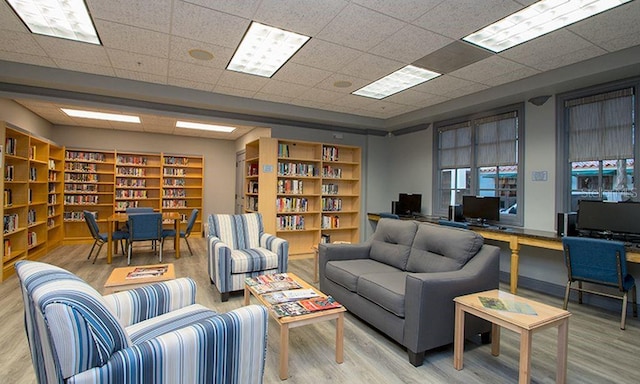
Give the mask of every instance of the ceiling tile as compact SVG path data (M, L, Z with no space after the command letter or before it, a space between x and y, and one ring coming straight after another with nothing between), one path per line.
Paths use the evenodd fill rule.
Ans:
M374 103L377 100L352 94L348 94L331 102L330 104L339 105L346 107L355 109L359 109Z
M366 51L374 47L406 25L404 22L362 7L354 4L350 4L323 29L318 35L319 38L360 50Z
M347 6L348 2L343 0L325 0L321 1L311 0L262 0L254 19L255 21L290 31L309 36L315 36Z
M331 75L331 72L324 70L289 62L284 65L272 78L277 80L304 85L314 86Z
M217 68L213 68L177 61L170 60L169 65L169 76L175 78L189 80L195 82L202 82L215 85L223 71Z
M0 30L4 31L8 30L20 32L28 32L27 28L17 16L13 11L6 1L0 1Z
M234 51L233 49L217 45L205 43L176 36L172 36L170 42L170 48L169 59L186 62L197 65L206 66L222 69L226 68L227 65L233 55ZM202 50L212 53L213 57L211 60L199 60L192 57L188 52L193 49Z
M104 47L92 44L84 43L53 37L37 35L33 35L38 44L43 48L49 57L56 59L56 58L70 61L98 65L105 65L109 61Z
M381 0L352 0L352 2L358 4L375 11L406 21L412 21L434 7L443 0L403 0L400 2L401 6L398 6L399 2L395 1Z
M363 53L360 51L316 38L312 38L291 58L290 62L301 64L330 71L336 71L344 67L345 65L354 60Z
M438 33L453 39L459 39L488 25L512 13L524 8L522 5L510 0L457 0L453 1L443 1L435 7L412 23Z
M329 103L343 96L343 94L326 90L315 88L311 88L303 93L297 98L301 100L312 101L322 103Z
M94 20L99 19L106 20L137 27L165 33L169 33L171 28L170 19L173 0L138 0L134 1L126 0L92 0L87 2L90 13Z
M151 83L163 84L167 84L167 75L158 75L150 73L141 72L129 70L119 69L115 69L116 75L118 77L133 80L141 81Z
M113 67L91 63L82 63L69 60L61 59L57 58L53 59L57 66L64 69L74 71L99 75L115 77L116 74ZM109 64L109 62L105 60L104 64Z
M430 105L435 104L447 100L447 98L440 96L428 94L422 92L418 92L412 89L409 89L402 92L397 93L388 97L382 100L397 104L410 106L417 107L426 107Z
M257 92L266 84L270 81L270 79L263 77L231 71L224 70L216 85L219 86Z
M398 61L410 63L450 43L454 40L412 25L408 25L387 39L370 50L369 52L374 54Z
M447 96L451 91L472 85L477 83L445 74L437 78L428 81L413 88L412 89L418 92L423 92L435 95Z
M167 76L168 66L169 60L164 58L117 50L111 49L107 49L107 53L114 68L140 72L145 72L151 74L163 76Z
M172 24L172 31L174 35L190 39L235 49L244 35L250 24L250 20L180 1L175 2Z
M405 66L407 64L401 62L365 53L338 71L339 73L353 76L372 81L377 80Z
M142 124L135 123L131 123L119 122L109 121L110 125L112 129L118 130L135 131L142 132L143 128Z
M260 93L265 93L285 97L294 98L298 97L307 90L307 87L297 84L289 83L273 79L268 82L260 89Z
M340 74L334 74L316 85L315 88L327 90L335 92L342 94L349 94L354 91L366 85L371 82L368 80L362 79L352 76ZM336 82L346 82L351 82L352 86L342 88L334 86Z
M226 0L188 0L188 2L202 6L207 8L242 17L248 19L252 19L261 1L259 0L236 0L232 1Z
M37 44L31 33L25 32L20 32L3 30L1 31L2 37L0 40L0 51L8 51L18 53L41 56L46 56L46 52Z
M164 33L157 32L135 27L111 22L98 20L96 26L100 32L100 37L104 46L108 48L117 48L125 51L165 58L169 58L169 35Z
M487 85L494 85L497 83L503 83L500 78L510 78L507 74L512 74L517 75L522 72L528 72L530 76L539 72L531 68L527 68L522 65L498 56L492 56L482 61L478 62L465 67L451 73L452 76L476 82Z
M638 44L640 32L640 1L633 1L567 27L567 29L583 37L593 43L606 49L611 52Z
M0 60L12 61L13 62L22 63L41 66L48 67L57 67L57 64L51 59L47 57L43 56L38 56L20 53L17 53L0 50Z

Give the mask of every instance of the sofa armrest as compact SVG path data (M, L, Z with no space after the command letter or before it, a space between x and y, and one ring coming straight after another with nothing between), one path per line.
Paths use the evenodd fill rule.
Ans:
M179 278L172 280L153 284L130 290L103 296L104 299L110 311L119 319L123 326L127 326L194 304L196 297L196 283L190 278ZM152 302L154 305L147 305Z
M157 337L114 353L105 365L81 373L69 379L69 383L109 383L119 380L126 382L183 383L262 383L264 371L266 352L268 314L264 306L250 305L200 321L192 325Z
M260 238L259 241L260 246L269 250L277 254L278 256L278 272L283 273L287 271L288 265L288 258L289 244L287 240L278 237L267 233L263 233Z
M465 264L460 270L447 272L429 273L413 273L407 276L405 291L413 294L405 294L405 313L406 327L405 340L412 344L415 339L414 351L425 350L420 348L420 342L426 337L424 333L434 329L446 329L451 335L443 334L442 338L452 336L454 323L454 298L466 294L499 288L499 269L500 249L495 246L485 244L474 257ZM435 308L438 312L438 316L432 316Z

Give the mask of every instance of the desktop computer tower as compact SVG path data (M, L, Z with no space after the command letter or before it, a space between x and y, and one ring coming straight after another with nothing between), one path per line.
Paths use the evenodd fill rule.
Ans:
M576 226L577 212L571 212L569 213L557 213L557 236L577 236L578 232Z
M464 218L462 211L462 206L460 205L451 205L449 206L448 215L448 220L451 221L461 222L465 221Z
M391 213L396 214L398 214L397 209L398 201L392 201L391 204L392 202L391 209Z

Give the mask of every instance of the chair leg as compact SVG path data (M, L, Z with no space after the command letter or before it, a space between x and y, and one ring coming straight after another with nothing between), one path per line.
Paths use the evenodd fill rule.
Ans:
M98 248L96 254L95 252L94 258L92 264L96 264L95 263L100 252L102 247L104 244L105 243L100 243L99 247Z
M93 244L89 253L87 257L87 261L88 260L90 259L94 249L97 243L97 239Z
M229 300L229 296L230 296L229 292L223 292L225 293L221 293L221 301L223 302L227 302Z
M578 284L579 292L578 290L579 296L579 304L582 304L583 302L583 294L582 287L583 289L582 282L583 281L579 281Z
M568 306L568 302L570 293L571 281L568 281L565 290L565 296L564 298L563 309L566 310Z
M624 292L622 306L622 310L620 328L622 330L626 329L625 328L626 314L627 310L628 294L627 292Z
M163 242L165 241L161 240L160 239L159 254L159 262L162 262L163 254Z
M130 265L130 262L132 250L132 242L129 242L127 249L127 265Z
M632 288L631 292L632 294L632 305L633 317L638 317L637 302L637 295L636 288L635 284Z
M188 248L191 256L193 256L193 253L187 237L184 238Z

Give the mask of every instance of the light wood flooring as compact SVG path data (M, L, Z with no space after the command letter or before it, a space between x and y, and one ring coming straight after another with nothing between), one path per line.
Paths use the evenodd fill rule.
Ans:
M335 364L335 322L326 322L293 329L290 333L289 384L357 383L466 383L517 383L519 342L516 334L505 329L502 333L500 357L491 356L489 345L479 345L468 341L465 346L464 369L457 372L453 367L453 350L451 345L428 352L423 367L413 367L408 361L406 350L347 312L345 320L344 364ZM569 308L572 313L569 330L568 383L640 383L640 322L629 315L626 331L619 330L619 314L571 302ZM35 382L23 321L23 306L19 293L17 280L14 276L0 284L0 383L26 384ZM190 276L198 283L197 302L221 313L242 306L242 294L233 294L228 302L222 303L216 290L208 281L205 239L190 239L194 252L192 257L182 242L182 258L176 260L169 244L165 245L165 262L174 262L177 276ZM126 266L126 258L116 254L112 265L106 264L106 249L103 250L95 265L86 259L90 245L61 246L41 259L74 272L100 291L113 267ZM555 383L556 351L556 329L547 329L533 336L532 383ZM279 383L278 370L279 332L274 322L270 322L264 383ZM313 267L311 258L290 261L289 270L312 282ZM132 258L132 265L152 264L157 262L157 257L140 246ZM558 307L562 305L561 299L521 289L518 294Z

